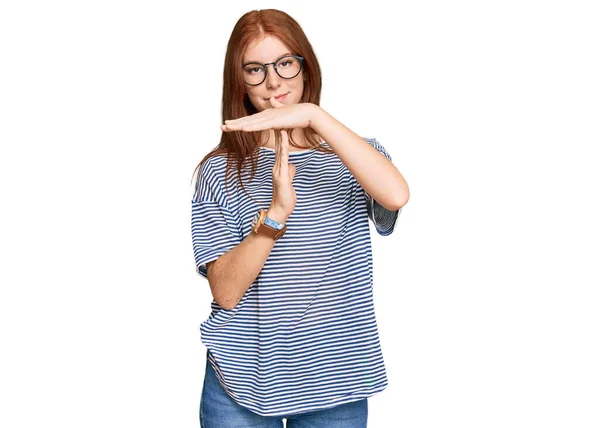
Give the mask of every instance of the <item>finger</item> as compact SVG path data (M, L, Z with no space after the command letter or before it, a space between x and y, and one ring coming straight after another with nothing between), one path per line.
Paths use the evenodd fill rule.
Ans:
M251 131L251 129L249 129L242 125L223 124L222 126L221 124L221 130L225 132L240 131Z
M281 150L281 163L280 167L281 171L280 171L283 177L287 177L289 173L288 170L289 154L288 149L289 143L287 133L283 128L280 132L282 137Z
M229 132L238 131L241 130L237 128L240 128L235 126L230 126L226 124L222 124L224 125L221 125L221 130L224 132Z
M269 99L272 107L277 108L285 106L285 105L277 100L276 100L275 96L273 96Z
M265 112L266 111L261 111L263 112L256 113L248 116L244 116L234 119L229 119L224 121L224 123L238 123L242 121L250 120L255 119L255 118L264 116Z
M250 124L245 124L241 126L237 127L241 130L247 132L257 131L269 129L273 128L272 122L262 121Z
M279 176L281 164L281 141L278 141L278 139L276 135L275 137L275 153L276 155L274 169L274 173L278 176Z
M228 126L232 128L241 126L245 124L252 123L255 118L256 114L251 116L245 116L237 119L225 120L223 124Z
M272 119L268 117L262 117L249 119L243 121L231 123L228 122L226 125L228 129L233 130L237 130L248 131L246 132L268 129L272 128Z
M241 126L237 124L227 123L227 122L221 125L221 129L225 131L230 131L239 130L239 129Z

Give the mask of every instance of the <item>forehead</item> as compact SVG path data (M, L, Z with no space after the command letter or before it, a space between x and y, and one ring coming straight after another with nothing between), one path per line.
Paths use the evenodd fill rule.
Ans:
M273 61L286 54L291 54L291 50L278 38L274 36L266 36L266 37L249 45L244 52L242 59L243 63L252 62L268 63Z

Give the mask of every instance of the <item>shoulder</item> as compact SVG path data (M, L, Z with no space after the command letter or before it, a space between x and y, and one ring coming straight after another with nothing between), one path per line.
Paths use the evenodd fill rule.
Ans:
M219 155L217 156L212 156L206 159L197 166L193 174L192 181L192 198L194 201L206 198L208 193L219 199L222 199L221 192L225 185L224 182L224 175L226 167L226 155Z
M216 156L212 156L200 163L196 168L194 172L194 178L198 180L204 177L205 178L215 179L216 178L223 175L226 167L226 155L218 155Z

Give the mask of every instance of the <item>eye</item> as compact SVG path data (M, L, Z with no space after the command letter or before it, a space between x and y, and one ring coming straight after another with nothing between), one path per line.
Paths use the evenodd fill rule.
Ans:
M263 67L257 65L255 66L249 64L243 68L244 72L250 75L253 75L258 74L264 72Z
M290 57L288 57L284 59L281 59L277 66L281 68L285 68L294 67L296 63L296 62L295 58Z

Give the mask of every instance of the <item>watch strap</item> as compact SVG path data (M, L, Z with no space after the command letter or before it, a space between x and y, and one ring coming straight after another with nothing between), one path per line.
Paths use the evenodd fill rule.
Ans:
M287 226L279 223L267 217L267 212L261 208L257 213L254 220L252 229L254 233L265 235L277 240L283 236L287 229Z

